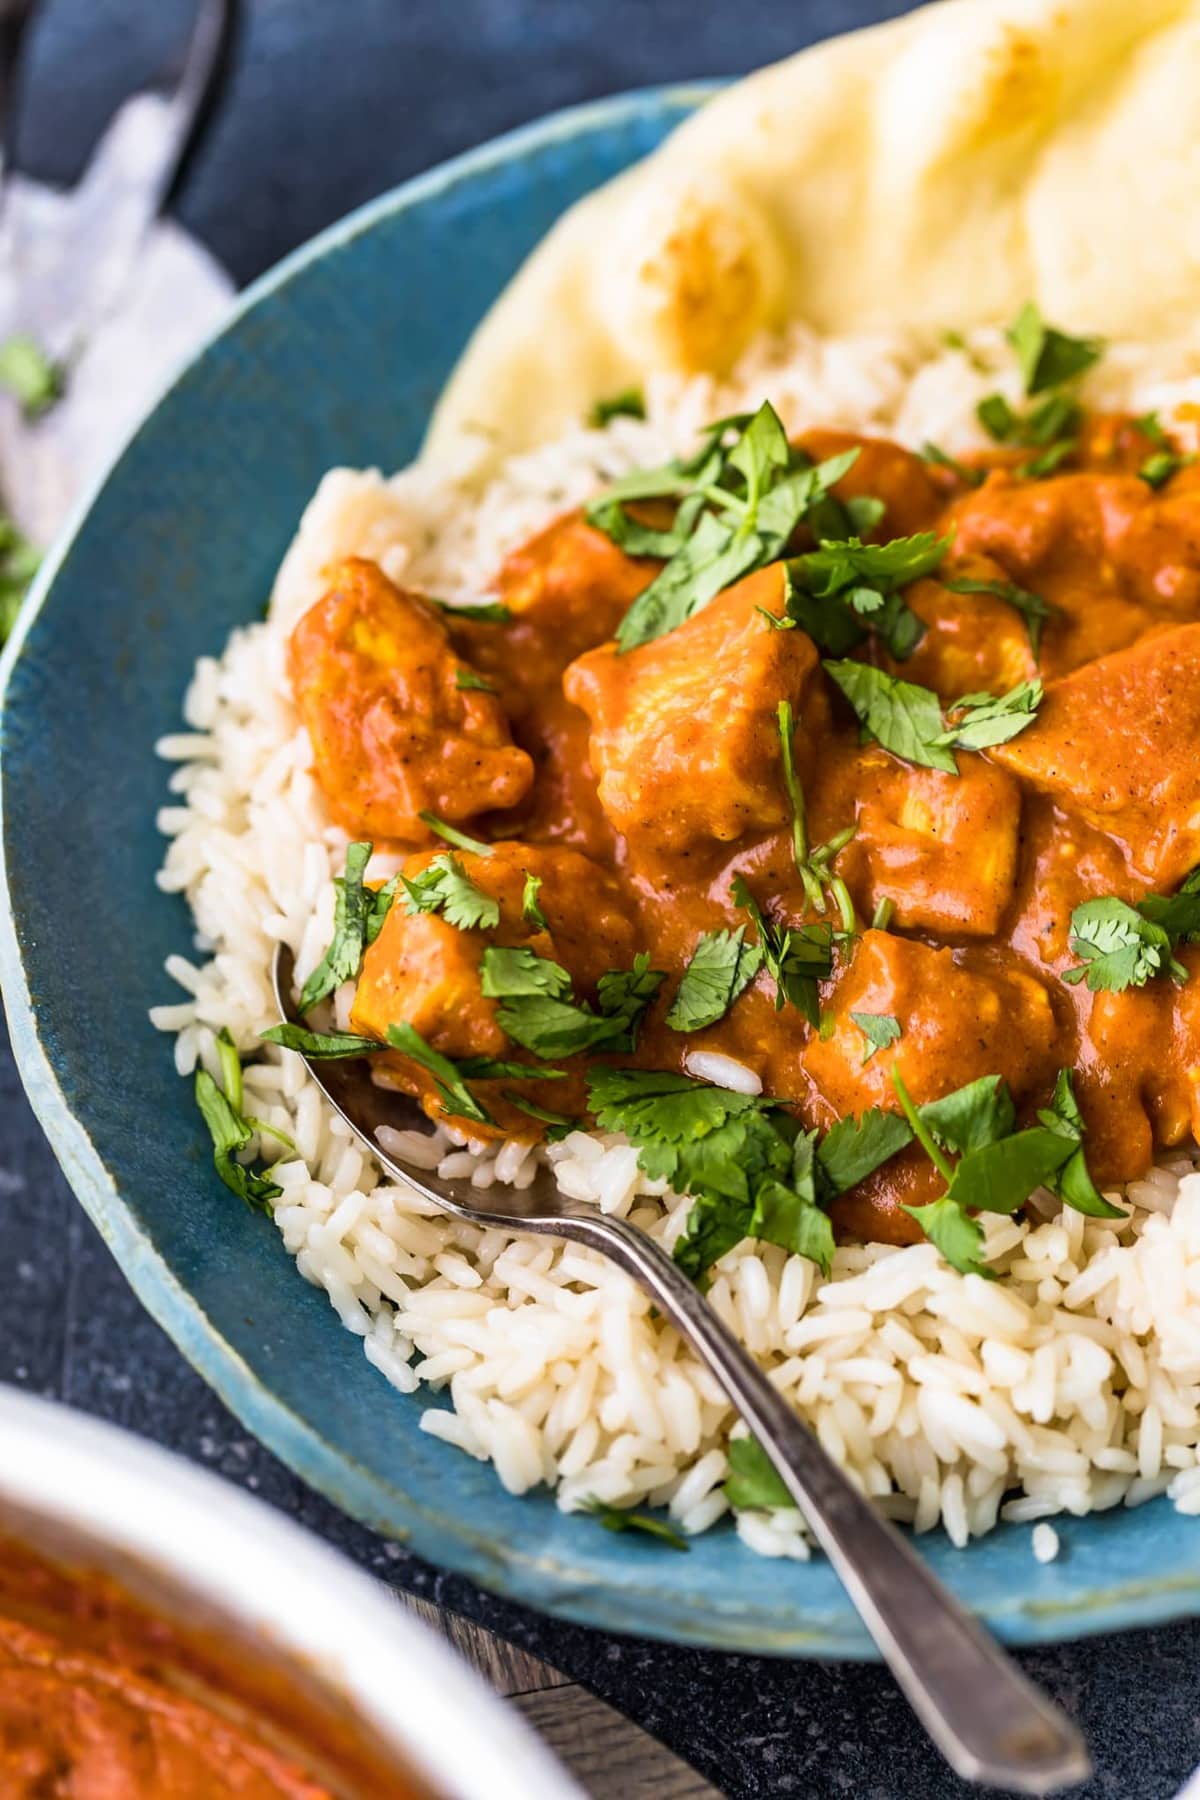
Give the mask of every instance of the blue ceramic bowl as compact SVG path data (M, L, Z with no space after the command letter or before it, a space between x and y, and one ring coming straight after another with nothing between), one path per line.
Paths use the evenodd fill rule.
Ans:
M428 412L470 330L498 290L566 206L652 148L701 95L673 88L565 113L445 167L358 213L262 282L141 427L49 568L4 659L2 974L18 1059L33 1103L71 1182L144 1303L243 1422L317 1489L422 1555L528 1604L596 1626L729 1649L814 1656L870 1655L870 1645L830 1568L760 1561L719 1527L683 1556L560 1513L546 1494L514 1500L486 1468L417 1429L428 1396L399 1397L370 1366L323 1296L299 1279L276 1234L219 1186L188 1084L175 1077L169 1042L148 1026L146 1010L169 995L162 958L191 942L186 906L153 884L163 847L153 825L166 780L151 745L174 728L193 660L259 611L282 553L321 473L332 464L399 466L416 450ZM1045 1568L1032 1559L1029 1528L1005 1527L963 1553L937 1535L921 1545L948 1584L1010 1642L1035 1643L1192 1612L1200 1595L1200 1532L1161 1503L1065 1524L1065 1557Z

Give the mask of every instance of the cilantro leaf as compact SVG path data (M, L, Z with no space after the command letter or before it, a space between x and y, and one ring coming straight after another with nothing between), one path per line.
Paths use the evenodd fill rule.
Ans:
M412 879L400 876L406 897L405 904L408 915L441 913L449 924L459 929L493 929L499 924L500 910L497 901L485 893L471 880L458 857L450 851L438 855Z
M516 1109L546 1126L545 1138L547 1143L558 1143L572 1131L581 1128L583 1122L578 1118L553 1111L509 1090L503 1090L504 1098Z
M781 1010L786 1002L795 1006L815 1028L819 1023L819 998L817 982L832 974L833 950L833 928L825 921L784 927L768 920L741 875L736 874L731 885L734 903L748 911L757 929L764 967L776 985L776 1009Z
M292 1050L312 1059L335 1059L374 1053L386 1048L379 1040L347 1032L320 1033L311 1031L288 1020L259 1033L262 1039Z
M753 1208L745 1234L812 1260L827 1276L831 1270L835 1244L831 1218L820 1206L820 1175L815 1158L816 1130L798 1135L793 1146L791 1172L786 1180L767 1175L756 1187Z
M960 577L944 580L943 584L949 591L961 594L988 594L1005 602L1016 610L1024 620L1031 649L1036 660L1039 655L1044 624L1053 617L1060 616L1060 609L1041 597L1008 581Z
M559 965L525 948L509 949L489 945L481 962L481 986L484 996L501 1000L496 1019L509 1038L546 1060L567 1057L589 1049L633 1050L642 1018L665 976L650 969L648 955L638 955L631 970L606 972L598 984L599 1013L573 1000L570 974Z
M956 1167L945 1196L959 1206L976 1211L1011 1214L1020 1208L1037 1188L1048 1184L1074 1152L1073 1140L1040 1124L967 1152Z
M849 1115L839 1120L827 1133L818 1148L817 1156L824 1181L834 1195L847 1191L865 1179L911 1141L912 1133L906 1121L897 1113L871 1107L858 1118Z
M673 1072L596 1066L588 1071L589 1106L601 1130L626 1134L634 1143L680 1145L698 1140L726 1123L728 1119L738 1114L762 1110L772 1104L761 1097L736 1093Z
M938 1142L951 1151L963 1154L996 1142L1015 1129L1015 1108L1006 1082L999 1075L988 1075L973 1081L937 1100L925 1103L920 1109L920 1116Z
M12 631L30 584L41 563L41 553L21 533L11 519L0 510L0 647Z
M395 877L377 890L366 889L363 878L373 847L370 842L354 842L347 847L345 875L334 879L336 894L333 938L321 961L309 977L300 996L300 1010L305 1013L345 982L357 978L366 950L377 938L392 903L397 883Z
M974 1273L992 1279L992 1272L982 1260L984 1241L982 1227L947 1196L942 1196L932 1202L918 1206L905 1206L904 1210L917 1221L926 1237L934 1243L950 1266L962 1273Z
M964 464L934 443L926 441L922 446L920 454L925 462L946 468L962 483L970 487L976 487L982 484L986 476L986 469Z
M605 1041L609 1050L620 1051L635 1049L644 1015L666 977L664 972L650 969L648 953L638 953L630 970L609 971L601 976L597 985L597 996L601 1011L610 1027L610 1035Z
M826 1268L833 1248L831 1227L819 1204L812 1140L802 1135L794 1119L771 1101L722 1089L667 1072L598 1068L588 1071L589 1105L600 1129L623 1132L638 1148L641 1169L693 1199L685 1231L676 1247L675 1258L692 1278L699 1281L711 1265L748 1235L757 1234L796 1253L812 1255Z
M501 602L455 605L428 595L431 603L447 616L472 622L502 624L511 622L513 615L509 607Z
M763 962L762 947L744 944L744 926L734 931L726 930L703 933L684 971L666 1020L668 1027L681 1033L699 1030L718 1022L755 977Z
M455 671L455 686L458 691L478 691L494 695L497 691L495 685L479 672L470 667L460 666Z
M196 1102L212 1139L214 1168L223 1184L253 1209L271 1215L274 1200L282 1193L281 1187L267 1175L238 1161L237 1154L249 1144L258 1126L242 1114L241 1061L227 1033L222 1033L218 1048L225 1090L202 1067L197 1070L194 1088Z
M1111 895L1086 901L1072 910L1069 945L1082 962L1063 972L1063 980L1071 985L1085 979L1089 990L1119 992L1131 986L1143 986L1153 977L1166 972L1179 982L1187 978L1187 970L1172 957L1172 933L1141 910Z
M910 683L862 662L826 660L823 665L855 712L866 732L884 747L905 761L957 775L957 765L952 752L941 743L943 723L939 699L930 689Z
M886 1049L901 1037L901 1029L898 1019L892 1015L851 1011L850 1017L863 1033L868 1045L863 1061L864 1066L877 1052Z
M951 707L953 723L936 741L941 745L977 752L1011 740L1032 724L1043 697L1041 680L1035 678L1020 684L999 697L984 692L967 694L954 701Z
M1025 304L1005 334L1015 351L1027 396L1032 396L1071 381L1093 366L1104 353L1105 342L1098 338L1074 338L1047 324L1036 304L1031 301Z
M977 404L976 415L980 423L994 440L1001 443L1009 441L1016 433L1019 424L1017 416L1003 395L997 392L982 398Z
M729 1471L724 1486L724 1492L734 1511L761 1510L780 1507L794 1507L796 1503L759 1441L751 1435L730 1439L727 1449Z
M389 1046L407 1056L433 1076L438 1094L447 1114L490 1126L496 1122L470 1091L458 1067L453 1061L435 1050L409 1022L403 1021L387 1027L387 1039Z
M489 856L493 853L492 846L470 836L448 823L439 819L432 811L422 810L418 816L427 827L438 836L458 849L481 856Z
M526 947L506 947L490 945L483 952L480 968L480 984L483 995L488 998L497 999L534 995L546 995L557 999L571 993L572 983L568 971L558 964Z
M1076 1210L1093 1217L1113 1218L1126 1216L1121 1209L1110 1204L1097 1189L1090 1173L1083 1148L1084 1122L1075 1096L1071 1071L1060 1068L1050 1108L1040 1110L1038 1116L1042 1125L1069 1138L1075 1148L1048 1183L1064 1202Z
M868 626L897 660L907 660L925 635L925 626L897 591L934 571L942 561L952 541L928 532L875 545L865 544L856 536L840 540L822 539L818 549L792 559L787 566L789 586L788 610L822 647L836 653L853 647ZM816 600L835 601L835 606L818 607L798 601L797 593L807 593Z
M676 1551L687 1552L691 1549L685 1537L666 1520L648 1512L618 1508L595 1498L590 1498L582 1503L579 1510L596 1518L605 1529L617 1533L634 1530L657 1538Z
M526 870L522 898L522 917L526 922L531 924L538 930L548 930L547 921L538 901L538 895L542 886L542 879Z
M598 399L589 411L587 423L594 428L602 428L616 417L623 416L644 419L646 415L645 398L640 388L630 387L607 398Z
M625 653L678 627L735 581L779 558L799 523L855 461L859 451L851 450L816 466L797 466L800 454L792 452L778 416L766 401L756 413L714 423L704 435L702 447L693 459L630 475L614 483L586 509L588 521L630 553L666 556L664 566L629 608L617 631L618 648ZM662 532L643 526L624 511L625 501L671 497L681 502L671 531ZM729 431L738 435L726 446Z
M1161 487L1175 474L1188 463L1191 459L1170 450L1161 450L1151 454L1144 459L1137 470L1138 476L1152 488L1156 490Z
M25 334L17 334L0 343L0 385L15 396L25 418L31 422L52 408L62 395L65 387L65 368L51 360L33 338Z

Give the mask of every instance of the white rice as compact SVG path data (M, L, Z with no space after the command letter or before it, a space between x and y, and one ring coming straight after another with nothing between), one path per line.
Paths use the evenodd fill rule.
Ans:
M782 1249L745 1242L717 1264L710 1299L857 1482L891 1516L925 1531L941 1523L957 1545L991 1529L998 1517L1031 1523L1169 1494L1181 1513L1200 1513L1200 1175L1180 1153L1128 1189L1126 1221L1091 1221L1040 1196L1027 1221L984 1219L995 1284L950 1270L931 1245L839 1247L830 1279ZM157 746L176 766L159 826L171 840L159 885L187 895L195 915L197 958L171 957L166 969L186 997L153 1010L153 1023L174 1036L178 1072L215 1066L214 1033L226 1026L246 1053L274 1017L268 969L276 942L289 944L304 975L326 946L346 836L328 822L284 672L286 633L322 590L321 569L341 554L374 556L391 575L466 604L482 599L505 551L613 475L685 450L707 419L770 396L790 430L817 423L880 430L916 446L931 438L954 451L976 441L974 402L995 386L1018 398L1000 334L979 333L969 353L883 336L823 342L799 333L764 350L730 382L653 380L645 422L624 418L514 460L478 501L466 491L473 471L333 472L322 482L282 568L268 621L236 630L222 656L201 658L184 704L185 729ZM246 1109L288 1133L274 1220L302 1275L322 1288L379 1373L401 1391L440 1389L452 1404L423 1414L426 1430L493 1465L510 1492L550 1483L568 1511L588 1499L666 1505L685 1533L704 1531L725 1513L726 1440L735 1418L718 1387L627 1277L586 1249L457 1224L384 1178L290 1053L272 1051L246 1068ZM643 1177L622 1139L576 1132L545 1152L470 1142L443 1127L431 1136L388 1131L384 1147L398 1158L474 1182L526 1184L545 1153L565 1191L633 1220L670 1247L681 1232L689 1205ZM1200 341L1153 353L1115 346L1089 381L1093 403L1161 409L1200 401ZM800 1514L792 1509L738 1516L739 1537L759 1554L805 1559L811 1552ZM741 1065L710 1057L707 1079L747 1087ZM1058 1546L1052 1527L1035 1523L1033 1552L1045 1560Z

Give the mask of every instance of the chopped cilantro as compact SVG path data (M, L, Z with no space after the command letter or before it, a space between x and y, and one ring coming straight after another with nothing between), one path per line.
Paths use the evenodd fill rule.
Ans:
M513 615L511 610L506 604L499 602L476 604L467 603L456 605L431 597L431 603L447 616L472 622L501 624L511 622Z
M1059 1071L1051 1106L1038 1114L1038 1125L1016 1131L1014 1107L1006 1085L998 1076L985 1077L937 1101L915 1109L898 1069L893 1068L892 1080L910 1128L946 1183L946 1193L926 1205L905 1207L953 1266L963 1272L992 1275L982 1260L983 1232L972 1212L1012 1213L1019 1209L1039 1186L1047 1186L1068 1204L1093 1216L1121 1216L1097 1192L1088 1170L1083 1146L1084 1128L1068 1070ZM961 1157L952 1168L939 1148L939 1142Z
M550 1059L566 1057L591 1049L625 1051L634 1049L644 1014L665 976L649 968L649 956L638 955L631 970L606 972L598 984L599 1012L574 1000L570 975L559 965L527 948L487 947L481 962L481 989L486 997L500 1000L496 1020L509 1037L539 1057Z
M553 1111L511 1091L504 1089L504 1098L516 1109L546 1126L545 1138L548 1143L558 1143L572 1131L580 1128L582 1123L578 1118Z
M835 1195L847 1191L866 1178L911 1141L911 1132L904 1119L895 1113L871 1107L859 1119L849 1115L839 1120L823 1138L817 1153L824 1180Z
M726 930L704 933L698 941L682 977L666 1019L667 1026L679 1032L691 1032L710 1026L722 1018L759 971L763 961L762 947L744 944L744 926L734 931Z
M634 1530L657 1538L676 1551L687 1552L691 1549L685 1537L666 1520L648 1512L618 1508L592 1497L581 1504L580 1510L596 1518L605 1529L617 1533Z
M1183 455L1170 449L1160 449L1147 457L1140 465L1137 472L1140 478L1154 489L1158 489L1183 468L1196 461L1193 455Z
M433 833L460 850L483 856L489 856L493 853L492 846L470 836L444 821L428 810L422 810L418 815L421 820Z
M955 458L939 446L931 442L926 442L922 447L920 454L924 461L948 469L960 482L970 487L977 487L982 484L986 476L986 470L968 465Z
M285 1021L260 1033L261 1038L313 1059L336 1059L362 1055L380 1051L386 1048L380 1041L348 1032L319 1033L290 1022Z
M797 526L858 457L853 449L814 467L789 447L784 427L768 402L754 413L716 422L708 428L696 456L654 470L638 471L614 483L586 510L589 521L631 554L665 555L665 565L629 608L617 631L618 648L625 653L678 627L732 583L779 558ZM624 511L626 501L667 497L680 502L674 526L665 534L640 525Z
M733 877L732 892L734 903L748 911L757 930L764 966L776 985L776 1008L781 1011L786 1002L796 1007L815 1028L819 1023L818 980L827 978L832 972L833 932L831 925L824 921L791 926L781 926L767 919L740 874Z
M1044 478L1056 472L1061 465L1077 448L1077 438L1067 437L1059 440L1034 456L1023 461L1017 468L1017 474L1030 479Z
M1063 973L1063 980L1072 985L1085 978L1090 991L1122 991L1131 986L1144 986L1151 978L1166 973L1179 983L1187 979L1187 969L1172 956L1174 945L1182 938L1189 938L1200 932L1200 894L1182 894L1171 897L1149 896L1136 908L1111 895L1086 901L1073 910L1070 923L1070 947L1082 962Z
M792 813L792 841L793 859L804 888L806 901L816 912L826 911L825 891L827 887L839 910L844 930L851 932L857 929L853 904L844 880L832 868L837 856L856 833L855 825L847 828L826 843L811 850L808 841L805 800L794 759L794 716L790 701L780 701L776 710L784 782Z
M934 691L890 675L867 664L848 660L827 662L823 665L849 702L867 733L891 752L908 762L954 774L959 772L952 752L941 743L943 724L940 704Z
M1026 394L1031 397L1074 380L1094 365L1103 355L1105 347L1103 340L1096 338L1074 338L1047 324L1035 302L1025 304L1005 334L1016 355Z
M1043 627L1049 619L1058 615L1059 609L1039 596L1008 581L959 577L943 581L949 591L961 594L988 594L1005 602L1016 610L1024 620L1031 649L1036 660L1039 656Z
M30 584L40 565L41 555L8 517L0 511L0 647L12 631Z
M336 892L333 938L321 961L309 977L300 995L300 1010L305 1013L346 981L357 979L365 952L379 935L392 903L397 884L395 877L377 890L365 888L363 877L373 849L370 842L354 842L347 847L345 873L334 880Z
M769 1100L721 1089L667 1072L597 1067L588 1072L589 1104L600 1129L624 1132L638 1148L641 1169L693 1199L686 1230L675 1249L676 1260L694 1280L701 1280L710 1266L749 1234L757 1234L797 1254L812 1256L827 1271L833 1252L832 1226L820 1203L811 1141L789 1114Z
M644 420L646 414L644 395L639 388L631 387L609 397L596 400L588 415L588 424L595 428L602 428L615 418L622 415Z
M455 686L458 691L477 691L495 695L497 690L493 683L473 668L459 666L455 673Z
M542 878L526 871L522 896L522 918L541 932L548 929L547 921L538 900L538 895L542 886Z
M0 385L15 396L26 419L32 421L51 409L62 395L65 385L65 371L63 366L52 361L33 338L25 334L16 334L0 344Z
M1000 393L990 394L977 404L977 416L986 431L998 442L1034 448L1038 453L1017 465L1017 474L1036 479L1053 474L1076 448L1083 413L1068 386L1094 365L1105 349L1102 340L1071 337L1046 324L1034 302L1023 307L1006 334L1016 354L1026 397L1046 396L1023 414L1018 414Z
M853 648L870 631L883 642L891 655L902 662L912 654L925 634L925 626L900 595L900 589L938 569L951 541L928 532L875 545L865 544L856 536L840 540L822 539L818 549L791 559L786 566L788 614L824 649L838 656Z
M499 924L500 909L495 899L481 890L468 876L459 858L452 851L439 854L413 878L400 877L405 893L405 908L409 915L441 913L449 924L459 929L493 929Z
M965 695L954 701L951 708L953 723L936 741L939 745L977 752L1009 741L1032 724L1043 697L1042 682L1037 678L1020 684L1000 697L981 692Z
M203 1068L197 1070L194 1089L196 1102L212 1139L214 1168L223 1184L253 1209L271 1215L274 1200L283 1192L280 1186L266 1174L237 1160L238 1153L246 1148L256 1133L270 1129L244 1115L240 1058L227 1031L222 1031L217 1044L223 1087Z
M866 1052L862 1060L865 1066L877 1052L886 1049L901 1037L901 1029L898 1019L892 1015L852 1011L849 1016L862 1032L867 1042Z
M793 1507L797 1504L759 1441L751 1435L730 1439L727 1451L729 1470L724 1486L724 1492L734 1511L761 1510L779 1507Z
M435 1050L409 1022L388 1025L387 1038L389 1046L407 1056L433 1076L439 1097L447 1114L483 1124L494 1124L492 1117L471 1092L459 1067L450 1059Z
M1018 417L1003 395L997 392L981 398L976 407L976 415L980 423L991 437L998 442L1007 442L1014 436L1018 428Z

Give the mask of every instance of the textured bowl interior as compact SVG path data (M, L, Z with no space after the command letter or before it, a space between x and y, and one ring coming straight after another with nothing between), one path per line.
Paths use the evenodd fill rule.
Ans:
M33 1102L73 1185L144 1302L247 1426L321 1491L430 1559L524 1602L595 1626L732 1649L819 1656L870 1654L868 1641L829 1567L761 1561L720 1527L683 1554L558 1513L550 1496L508 1497L490 1470L418 1430L428 1395L398 1396L373 1369L321 1294L299 1279L273 1230L234 1201L214 1177L201 1121L145 1011L172 994L161 960L191 942L185 905L153 885L163 847L153 826L166 778L150 747L173 728L194 658L217 649L232 626L259 615L277 563L320 474L333 463L397 467L414 453L431 404L471 328L504 281L566 205L649 150L698 99L697 90L666 90L612 101L554 118L425 177L355 216L257 287L228 328L192 364L129 445L40 586L35 607L8 652L0 784L7 905L0 926L0 962L18 1058ZM965 1553L935 1535L922 1546L943 1577L1008 1640L1027 1644L1194 1611L1200 1591L1200 1532L1159 1503L1065 1524L1065 1556L1045 1568L1032 1559L1029 1528L1004 1527Z

